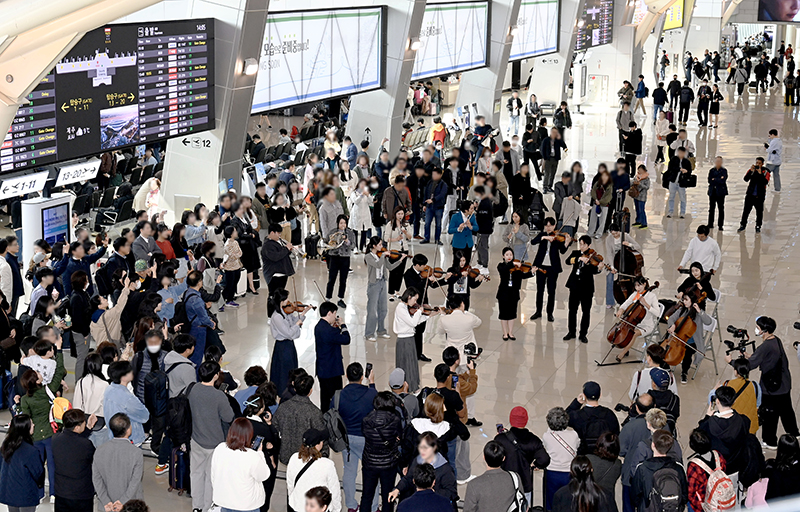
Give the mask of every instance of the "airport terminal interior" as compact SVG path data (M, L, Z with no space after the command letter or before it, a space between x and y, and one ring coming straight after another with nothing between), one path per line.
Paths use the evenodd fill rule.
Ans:
M757 508L795 510L800 463L797 422L800 366L800 148L800 72L792 55L800 42L798 7L782 0L508 0L335 2L330 0L94 0L42 10L48 1L0 2L0 25L0 130L9 127L0 154L0 306L0 384L0 511L326 511L661 511ZM185 401L193 432L179 437L179 374L205 389L202 401ZM335 391L341 416L364 435L345 433L350 449L333 449L337 426L321 421ZM425 460L416 439L431 429L442 460ZM273 312L271 297L310 305L303 314ZM655 473L660 466L681 478L675 499ZM503 468L530 480L504 480L493 459L500 450ZM406 490L387 504L381 496L403 480ZM194 371L172 373L170 361L191 361ZM305 466L324 440L323 464ZM309 403L297 391L313 383ZM195 352L178 352L189 336ZM516 444L526 428L536 439ZM730 460L713 469L714 453ZM431 309L414 313L422 296ZM361 506L365 488L376 500Z

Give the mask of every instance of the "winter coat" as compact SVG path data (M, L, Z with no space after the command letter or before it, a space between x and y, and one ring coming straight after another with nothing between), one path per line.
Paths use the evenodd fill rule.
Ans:
M403 433L401 418L394 409L390 410L382 409L370 412L362 421L362 434L365 439L362 461L363 469L387 469L395 467L397 463L395 456L398 452L401 437Z
M452 468L445 457L438 452L432 465L435 471L435 481L433 489L435 493L446 498L454 503L459 499L455 474ZM416 487L413 483L413 477L415 468L424 462L420 456L416 456L411 462L404 476L401 477L395 488L400 492L401 499L405 499L413 495L416 491Z

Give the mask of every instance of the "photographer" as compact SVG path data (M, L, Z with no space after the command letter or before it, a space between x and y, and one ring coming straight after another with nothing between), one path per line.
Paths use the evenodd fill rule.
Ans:
M740 226L737 232L741 232L745 230L751 210L754 206L756 210L756 233L760 233L761 229L763 214L763 209L769 177L769 172L765 166L763 157L757 157L754 165L748 170L743 179L748 183Z
M756 319L756 326L755 335L762 337L762 342L749 357L745 355L748 359L750 371L758 367L761 371L760 385L763 392L762 400L759 412L763 427L762 436L762 446L768 449L775 450L777 446L777 425L779 416L786 432L797 437L798 431L796 418L793 408L791 396L791 375L789 370L788 361L782 342L774 333L776 326L775 320L765 316L761 316ZM732 359L730 353L725 358L730 365Z
M744 357L740 357L730 362L737 376L734 379L726 381L709 392L709 403L715 399L716 391L720 386L729 386L736 392L732 408L737 412L750 420L750 433L754 434L759 430L758 408L761 404L762 396L762 392L759 383L749 380L750 367L748 360Z

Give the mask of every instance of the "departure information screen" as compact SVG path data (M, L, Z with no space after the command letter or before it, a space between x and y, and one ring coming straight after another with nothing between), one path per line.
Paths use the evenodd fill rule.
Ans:
M0 149L0 171L9 172L87 156L127 146L139 145L214 128L214 43L214 19L200 19L131 24L108 25L87 33L28 96L28 104L21 106Z
M598 46L611 43L613 35L613 11L614 7L613 0L587 0L582 15L579 19L577 33L575 50L579 51Z

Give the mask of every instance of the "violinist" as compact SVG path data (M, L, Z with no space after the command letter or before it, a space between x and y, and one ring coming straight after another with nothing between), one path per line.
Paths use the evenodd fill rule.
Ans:
M371 237L367 245L367 253L364 258L368 273L367 300L367 313L365 331L365 338L369 341L376 341L376 333L383 338L390 338L385 327L385 320L388 312L387 291L387 274L404 263L408 254L404 254L394 262L390 261L388 251L379 257L378 252L384 248L379 236Z
M619 269L613 268L615 257L620 251L623 245L637 251L641 250L640 245L632 238L628 236L623 240L620 226L616 223L612 223L609 228L610 236L605 237L602 253L605 262L610 265L613 269L607 270L606 279L606 305L607 309L611 309L615 307L616 303L614 295L614 283L615 275ZM631 273L634 269L626 269Z
M405 222L405 218L407 210L400 206L396 206L390 219L383 231L383 247L398 251L404 254L408 254L409 242L412 238L412 232L410 226ZM399 297L399 293L402 283L403 277L406 267L406 260L404 258L400 260L401 263L390 271L388 279L388 293L392 301Z
M547 318L550 323L554 321L555 296L558 277L562 270L561 255L565 253L572 240L571 236L567 234L563 241L555 239L555 232L556 220L552 217L547 217L544 222L544 230L531 240L531 245L539 247L532 263L534 267L544 269L546 273L537 272L536 277L537 290L536 303L536 311L529 319L536 320L542 317L542 309L544 298L545 286L547 290L548 299L547 304Z
M711 324L711 319L693 299L693 295L684 294L679 302L679 309L672 314L668 320L668 332L675 333L675 324L682 318L688 315L691 320L695 323L696 327L695 333L687 342L686 352L681 365L681 383L685 385L688 381L688 373L699 346L703 346L704 332L704 324Z
M421 295L417 302L424 304L428 304L428 289L435 288L446 285L448 280L452 275L448 272L440 280L432 275L428 276L429 283L426 288L426 279L421 276L421 272L425 269L429 259L423 254L416 254L412 260L412 267L407 270L404 275L404 281L407 289L412 288L416 289ZM424 362L429 362L432 360L424 355L422 346L423 342L423 337L427 324L424 318L422 322L416 325L414 336L418 359Z
M478 224L475 213L475 203L471 201L460 201L458 204L459 211L451 216L448 227L448 233L453 235L451 243L453 248L453 252L459 251L466 256L468 265L474 244L474 234L478 232ZM454 256L453 267L458 264Z
M464 304L467 310L470 306L470 290L478 287L485 279L484 274L478 274L477 278L469 275L472 267L469 267L467 259L463 251L458 250L454 252L454 257L457 261L457 264L447 270L452 276L446 280L448 284L448 297L459 297Z
M636 346L637 339L653 331L659 318L658 298L654 290L648 291L649 285L647 279L643 276L638 276L634 281L634 291L620 307L616 314L617 319L621 319L630 306L637 302L643 306L647 311L645 317L635 326L633 338L630 342L616 358L617 362L621 362L623 358L627 355L631 347Z
M678 288L678 300L682 299L683 295L696 286L700 288L700 290L706 294L707 299L699 302L699 306L704 310L706 307L706 300L711 300L716 300L716 296L710 281L711 273L705 273L703 265L695 260L690 267L690 274Z
M291 370L299 367L297 352L294 341L300 337L303 323L307 312L286 314L282 308L290 304L289 293L286 289L279 289L273 293L269 300L271 304L273 312L270 318L270 329L275 342L270 365L270 371L271 381L276 385L279 396L285 391L288 385L288 377Z
M482 323L481 319L476 315L466 310L466 306L463 300L460 296L452 296L448 299L447 306L453 311L449 314L443 315L440 319L437 334L444 334L446 338L446 342L447 346L457 348L460 360L464 362L468 360L463 348L468 344L473 343L477 347L477 341L474 333L474 329L478 328Z
M590 316L592 301L595 289L594 277L599 271L599 267L590 263L592 237L583 234L578 240L578 250L574 250L567 258L566 263L573 266L565 286L570 289L568 304L568 332L562 340L568 341L576 338L577 312L579 305L582 311L579 339L582 343L588 343L587 335L590 322Z
M512 247L505 247L502 252L502 256L503 260L497 265L499 276L498 290L496 296L499 308L499 316L503 332L503 340L517 340L513 335L513 330L514 322L517 317L518 304L520 299L520 291L523 279L528 279L533 277L531 271L524 272L520 271L511 271L516 267L521 267L520 261L514 262L514 253Z
M424 312L422 307L414 309L418 302L421 292L413 287L408 287L401 297L401 301L396 307L393 326L393 330L397 337L395 353L396 357L396 367L405 370L405 380L408 384L410 393L416 393L420 386L420 376L418 359L421 352L416 345L416 333L419 326L425 324L428 317L423 314ZM434 311L431 316L438 313Z
M328 251L327 265L328 265L328 280L326 292L326 300L330 302L337 279L337 274L339 279L338 294L339 299L337 303L339 307L346 308L346 304L344 300L347 279L350 268L350 256L353 250L356 246L356 236L353 230L348 227L348 219L343 213L336 218L337 226L336 230L329 232L327 236L330 237L335 234L341 234L344 239L343 243L338 247Z

